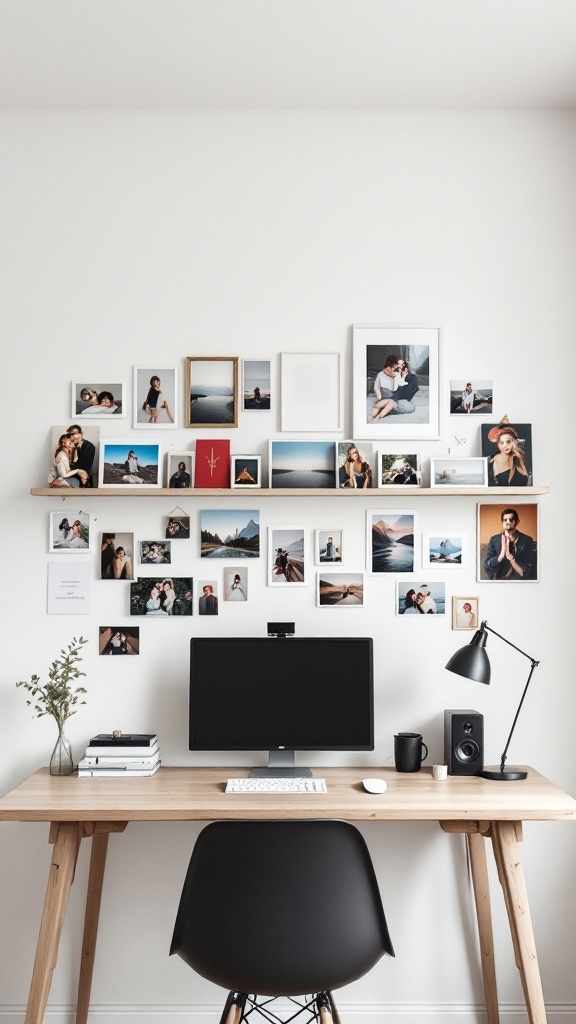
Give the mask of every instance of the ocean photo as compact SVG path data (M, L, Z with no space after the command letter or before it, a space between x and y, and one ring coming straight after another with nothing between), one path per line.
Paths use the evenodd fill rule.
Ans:
M463 549L463 538L460 536L449 538L436 536L432 536L427 538L427 550L424 551L425 557L431 564L456 565L462 565Z
M335 455L335 442L327 441L270 441L270 487L275 488L324 488L328 489L336 487Z
M187 388L189 399L187 414L189 418L188 426L213 425L237 425L237 411L236 404L238 359L234 358L211 359L200 357L189 357L187 361Z

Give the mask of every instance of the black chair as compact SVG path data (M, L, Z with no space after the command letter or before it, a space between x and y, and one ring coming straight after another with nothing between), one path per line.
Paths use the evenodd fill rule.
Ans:
M209 824L199 835L188 867L169 954L178 953L195 972L230 991L219 1024L240 1024L255 1008L270 1022L282 1020L270 1008L271 999L257 997L287 997L300 1007L292 1017L308 1010L310 1020L339 1024L339 1018L331 992L365 975L385 953L394 954L370 856L361 833L346 820L283 820L222 821Z

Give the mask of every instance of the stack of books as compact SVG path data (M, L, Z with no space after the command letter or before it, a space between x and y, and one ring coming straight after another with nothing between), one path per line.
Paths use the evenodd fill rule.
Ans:
M99 734L89 741L84 758L78 763L78 777L152 777L160 766L160 749L157 734L119 734Z

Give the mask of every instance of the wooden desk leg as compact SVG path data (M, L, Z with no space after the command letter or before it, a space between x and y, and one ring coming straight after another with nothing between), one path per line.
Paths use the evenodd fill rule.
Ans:
M486 856L485 839L482 834L469 832L466 836L469 853L478 925L482 970L487 1016L489 1024L499 1024L499 1012L497 992L489 884Z
M93 973L102 889L107 852L109 833L99 833L93 835L92 840L90 865L79 978L76 1017L76 1024L87 1024L90 1001L90 996Z
M102 892L108 845L109 832L122 832L126 828L127 822L100 822L93 826L88 824L85 830L87 835L92 834L90 868L89 873L79 979L77 1001L76 1024L87 1024L90 1002Z
M521 822L493 821L491 833L493 847L508 914L517 964L520 972L530 1024L546 1024L546 1013L525 882L520 855L519 842L522 837Z
M43 1020L53 973L56 963L60 935L70 889L73 881L78 852L82 833L78 823L72 822L53 823L52 828L57 833L53 850L34 965L25 1020L25 1024L40 1024Z

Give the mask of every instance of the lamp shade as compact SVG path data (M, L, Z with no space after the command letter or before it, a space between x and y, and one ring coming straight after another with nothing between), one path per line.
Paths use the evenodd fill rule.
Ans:
M491 668L489 658L485 648L487 637L487 632L483 628L476 631L470 643L456 651L446 665L446 669L464 677L486 684L490 684L491 676Z

